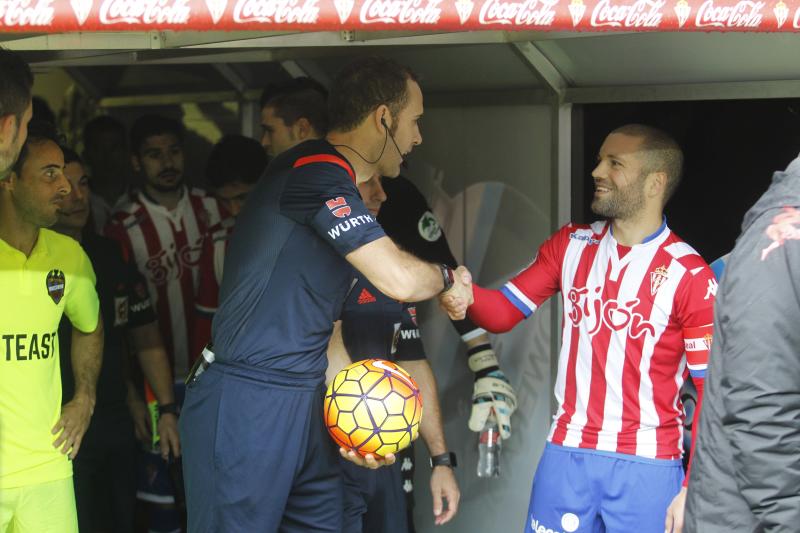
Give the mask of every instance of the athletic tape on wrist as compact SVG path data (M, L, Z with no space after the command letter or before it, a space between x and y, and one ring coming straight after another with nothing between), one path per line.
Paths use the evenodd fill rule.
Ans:
M500 368L495 353L490 344L483 344L470 349L468 353L469 354L468 363L470 370L476 373L489 369L494 370Z
M482 335L486 334L486 330L482 328L476 328L466 333L461 336L462 341L466 343Z

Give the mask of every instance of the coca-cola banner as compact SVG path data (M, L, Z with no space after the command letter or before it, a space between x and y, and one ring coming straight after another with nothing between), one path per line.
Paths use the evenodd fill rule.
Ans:
M723 31L794 32L800 30L800 0L755 1L747 0L401 0L0 0L0 32L37 32L176 30L392 30L465 30L646 31Z

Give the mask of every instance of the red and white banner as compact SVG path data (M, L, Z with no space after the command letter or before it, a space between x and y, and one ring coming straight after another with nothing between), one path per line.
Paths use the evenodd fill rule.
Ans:
M77 31L206 30L453 30L622 31L708 31L793 32L800 30L800 0L755 1L750 0L58 0L0 0L0 32L73 32Z

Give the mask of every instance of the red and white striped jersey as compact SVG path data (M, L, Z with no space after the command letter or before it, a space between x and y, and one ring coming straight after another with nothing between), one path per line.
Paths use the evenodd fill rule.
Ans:
M186 189L176 208L171 211L150 199L142 192L131 194L128 201L116 208L106 229L107 234L121 243L134 259L139 270L147 280L151 295L156 308L160 329L173 365L174 379L180 379L186 376L194 355L190 353L194 327L194 305L198 282L198 263L203 237L209 228L220 221L220 208L217 200L198 189Z
M635 455L649 458L674 459L683 455L683 411L679 391L690 370L694 380L702 385L710 344L716 283L713 273L697 252L673 233L665 224L641 244L630 247L618 245L607 222L596 222L590 226L570 224L562 228L542 245L534 262L505 285L500 292L527 317L557 290L562 293L564 312L561 349L555 391L558 407L548 439L555 444Z

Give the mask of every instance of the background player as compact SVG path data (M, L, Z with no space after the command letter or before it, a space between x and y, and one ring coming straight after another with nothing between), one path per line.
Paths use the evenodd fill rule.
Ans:
M134 421L140 433L149 434L149 426L140 418L133 420L130 415L141 415L131 407L128 336L146 377L151 383L161 405L174 403L168 358L160 338L154 312L150 303L145 280L132 264L123 257L118 243L95 233L88 225L90 217L90 203L89 178L80 159L74 151L62 145L65 161L64 174L71 186L70 192L61 204L55 230L78 241L88 255L97 278L96 286L105 329L102 365L97 384L97 400L91 422L81 444L81 453L73 459L75 492L79 528L84 532L111 531L122 533L133 531L136 488L136 468L137 448L134 433ZM62 318L59 330L59 343L62 387L66 398L70 398L75 388L71 358L72 324ZM167 457L170 450L176 455L180 455L176 416L166 415L158 419L162 457ZM150 415L142 408L148 423ZM146 434L147 443L152 438Z
M457 512L460 494L453 470L456 466L454 454L448 452L442 424L436 381L426 357L417 322L416 306L412 303L401 303L382 294L366 279L359 277L345 303L341 317L342 323L334 330L329 351L329 377L351 361L348 353L357 360L369 356L395 361L411 374L419 386L424 402L424 415L420 427L420 434L432 458L431 489L436 525L447 523ZM369 532L374 531L406 533L413 530L413 493L414 457L413 445L399 454L397 464L376 471L366 470L345 462L345 532ZM379 175L357 186L365 205L373 217L377 217L386 198Z
M0 435L0 530L24 533L77 532L71 461L78 453L95 405L97 378L101 363L103 331L91 264L82 249L74 240L46 229L57 221L57 212L71 187L63 175L64 157L50 128L33 126L30 131L10 175L0 181L0 267L6 274L0 278L0 288L7 304L0 307L0 321L3 341L0 346L0 421L4 429ZM62 407L57 330L63 312L73 324L72 355L75 389L71 400Z
M183 381L196 354L190 352L194 323L194 303L198 280L198 261L203 235L221 219L218 201L200 190L188 188L184 183L183 127L177 121L156 115L145 115L136 120L130 131L131 140L132 166L143 178L142 189L131 195L115 209L106 231L108 236L118 241L147 281L149 292L155 307L161 334L171 359L175 404L157 406L158 414L177 413L183 396ZM160 456L160 450L154 448L143 453L137 495L140 500L149 504L149 529L160 532L172 532L180 528L180 515L175 509L175 492L166 463Z
M211 338L211 321L218 306L219 287L223 274L225 253L229 236L233 229L236 217L241 210L248 196L266 167L267 157L258 141L242 136L225 136L213 149L206 165L206 180L209 185L209 191L219 202L226 216L223 220L209 229L204 237L198 265L198 287L195 303L195 327L192 340L192 354L200 354Z
M658 129L630 124L614 131L603 142L593 174L596 183L592 211L608 219L589 225L568 224L542 244L532 264L497 291L474 287L474 303L468 310L472 320L492 331L506 331L528 316L555 292L561 291L565 316L555 393L559 406L533 484L526 530L550 529L660 532L681 530L686 490L681 462L683 418L678 392L689 370L698 390L697 424L712 328L711 324L716 284L713 274L699 255L667 227L662 208L676 188L681 172L682 154L676 142Z

